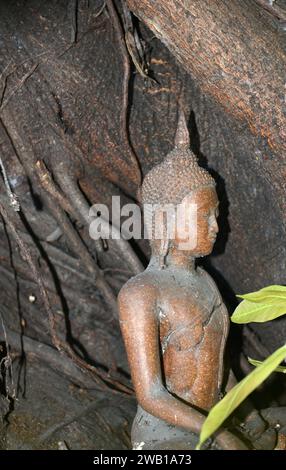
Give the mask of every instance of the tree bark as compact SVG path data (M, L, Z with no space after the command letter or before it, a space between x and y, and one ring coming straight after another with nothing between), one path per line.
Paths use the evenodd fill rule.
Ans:
M235 0L231 2L222 0L193 1L161 0L127 0L129 7L154 33L168 48L200 87L201 92L213 98L224 110L228 114L233 116L241 125L246 126L255 137L259 146L263 143L271 153L275 153L277 161L273 163L273 178L276 184L285 187L286 116L285 95L285 56L284 39L255 2L248 0ZM282 198L285 209L285 193Z

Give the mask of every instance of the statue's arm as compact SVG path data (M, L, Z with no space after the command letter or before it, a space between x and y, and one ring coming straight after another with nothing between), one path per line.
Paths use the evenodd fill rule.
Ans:
M142 408L151 414L176 426L180 426L199 435L205 417L199 412L170 394L163 384L161 367L159 343L159 329L156 312L156 291L152 286L144 287L134 285L122 289L119 298L120 324L126 348L137 399ZM227 431L222 431L217 434L216 441L223 449L238 449L243 450L248 449L240 440Z

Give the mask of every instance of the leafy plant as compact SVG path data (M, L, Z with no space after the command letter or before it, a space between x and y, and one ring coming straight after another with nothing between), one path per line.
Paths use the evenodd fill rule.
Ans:
M249 363L255 366L256 367L262 364L264 362L256 360L255 360L248 357L248 359ZM279 366L273 371L275 372L286 373L286 367Z
M209 413L202 427L199 442L197 449L210 437L242 402L273 372L279 372L286 373L286 367L278 366L286 357L286 344L277 350L264 361L258 361L254 359L249 359L249 362L256 367L256 368L226 394L224 398L213 407ZM236 309L231 318L234 323L242 324L252 322L264 322L272 320L286 314L286 287L277 285L273 285L264 288L256 292L237 296L243 300Z
M232 316L231 319L234 323L264 322L272 320L286 313L286 286L273 285L262 289L256 292L237 296L237 297L245 300L239 304Z

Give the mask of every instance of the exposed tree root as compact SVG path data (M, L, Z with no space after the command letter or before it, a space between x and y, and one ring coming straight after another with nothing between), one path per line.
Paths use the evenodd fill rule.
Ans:
M89 225L91 221L90 214L90 208L86 200L73 177L70 176L64 169L64 168L57 167L56 172L60 182L62 190L68 195L70 201L83 223ZM142 272L143 268L142 264L128 242L121 237L120 230L112 225L101 217L100 219L101 229L107 239L112 238L121 256L130 268L132 273L135 274Z
M50 328L50 332L53 343L58 350L70 357L75 364L83 371L86 371L90 377L94 379L96 383L98 383L103 386L108 386L105 384L109 384L121 391L128 392L129 390L126 386L117 381L112 379L109 375L102 371L100 371L95 367L89 364L78 356L75 353L69 344L59 338L56 331L55 322L55 317L50 305L50 303L46 289L40 272L32 256L29 248L27 245L19 235L4 206L0 202L0 212L6 224L13 236L21 251L23 257L28 263L39 288L40 292L48 318Z
M125 144L134 167L134 171L136 176L138 188L141 183L142 176L140 166L138 160L130 143L128 128L128 114L129 92L130 72L131 74L130 62L128 52L126 45L124 34L119 17L114 5L113 0L106 0L106 3L116 35L118 40L118 45L120 52L122 56L123 64L122 93L122 103L120 121L120 128L123 140Z

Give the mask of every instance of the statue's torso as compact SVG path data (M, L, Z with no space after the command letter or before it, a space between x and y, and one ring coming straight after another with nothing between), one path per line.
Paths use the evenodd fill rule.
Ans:
M158 296L156 314L158 320L163 369L166 387L171 393L200 408L207 410L213 406L218 399L221 387L223 368L223 354L228 331L228 315L217 288L208 274L203 269L197 269L193 274L176 268L159 271L147 270L146 274L152 278L157 287Z

